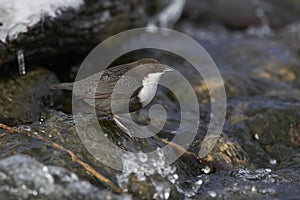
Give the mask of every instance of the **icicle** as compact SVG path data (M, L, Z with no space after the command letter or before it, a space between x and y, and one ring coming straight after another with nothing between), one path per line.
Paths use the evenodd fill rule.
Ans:
M25 63L24 58L24 51L22 50L17 50L17 57L19 70L19 74L21 75L25 75L26 73Z

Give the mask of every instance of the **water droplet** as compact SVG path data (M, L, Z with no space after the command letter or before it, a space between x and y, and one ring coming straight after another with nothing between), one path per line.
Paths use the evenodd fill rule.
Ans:
M26 125L20 125L18 128L18 130L23 131L31 132L32 130L32 128L30 126Z
M168 199L170 196L170 189L169 191L165 191L164 195L164 199Z
M48 167L46 166L45 165L42 169L43 172L48 172Z
M201 185L203 184L203 181L201 179L199 180L194 184Z
M24 184L22 184L21 187L22 190L26 190L27 188L28 187Z
M42 114L39 119L39 123L40 121L41 123L45 121L45 118Z
M139 152L138 155L138 159L142 162L146 162L148 159L147 154L142 152Z
M204 166L206 167L202 168L202 171L206 174L210 173L211 171L209 167L208 166Z
M173 177L177 180L179 178L178 174L174 174Z
M153 196L154 199L168 199L170 196L170 192L171 190L167 183L161 182L159 182L152 180L152 184L154 185L156 191Z
M173 174L176 172L176 167L172 166L170 166L170 173Z
M161 148L157 148L157 153L160 158L163 158L164 156L164 152Z
M270 159L269 162L271 165L276 165L277 164L277 160L275 159Z
M273 172L272 171L271 169L267 168L264 170L269 173Z
M108 200L112 199L112 198L111 194L107 194L106 196L106 200Z
M218 194L214 191L208 191L208 195L213 198L215 198L217 195Z
M35 196L39 195L37 194L39 193L35 190L31 192L33 193L32 194Z

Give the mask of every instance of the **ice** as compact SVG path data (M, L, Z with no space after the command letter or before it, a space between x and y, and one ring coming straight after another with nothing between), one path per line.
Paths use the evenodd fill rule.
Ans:
M19 33L27 31L27 27L33 26L34 25L43 19L44 16L49 16L53 18L60 14L61 10L68 8L72 8L77 9L83 4L83 0L63 0L65 1L57 0L8 0L10 1L4 0L0 0L0 24L2 24L0 27L0 38L4 43L7 36L14 37L18 35Z
M149 32L155 32L155 28L157 27L168 28L172 28L177 21L178 21L181 16L183 9L186 3L186 0L173 0L169 5L158 14L153 18L155 19L150 20L147 26L148 28L149 26Z
M17 57L19 70L19 74L21 75L25 75L26 73L25 63L24 58L24 54L23 50L18 50L17 53Z

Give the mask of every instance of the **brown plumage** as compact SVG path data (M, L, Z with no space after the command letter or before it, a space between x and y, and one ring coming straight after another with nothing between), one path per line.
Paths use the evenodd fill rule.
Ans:
M167 71L171 71L171 69L161 64L155 59L145 58L134 62L120 65L109 68L104 71L92 75L75 83L62 83L49 86L52 89L56 89L73 90L73 94L78 98L82 99L87 103L91 105L95 104L97 115L105 115L126 113L136 111L150 103L156 92L157 88L157 84L159 81L161 76ZM115 107L112 112L111 106ZM114 95L112 96L113 91Z

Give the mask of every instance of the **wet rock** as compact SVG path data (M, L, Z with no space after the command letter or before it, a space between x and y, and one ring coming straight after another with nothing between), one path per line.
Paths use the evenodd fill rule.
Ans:
M115 195L108 191L101 191L97 188L86 181L79 180L76 174L73 173L64 168L60 167L45 165L30 157L19 155L14 155L0 160L0 195L2 199L20 199L24 200L29 199L65 199L69 198L74 199L83 199L90 200L107 198L112 199L119 199L124 198L127 196Z
M202 21L210 21L208 20L218 21L227 25L237 28L244 28L251 24L259 24L259 18L254 14L255 7L251 1L244 0L242 1L237 0L225 1L214 0L212 1L202 1L200 2L196 0L188 0L185 10L184 16L187 16L195 21L201 22Z
M239 200L248 199L254 200L257 199L272 199L276 198L283 199L288 199L299 198L299 190L297 189L299 186L299 182L293 180L284 175L266 168L261 168L256 170L242 169L238 169L231 172L220 172L210 175L211 176L204 175L197 177L197 181L202 180L202 184L201 187L196 194L194 198L205 199L241 199Z
M299 85L300 87L300 69L298 64L300 60L296 49L291 48L289 45L275 39L269 38L262 39L242 37L243 38L233 37L229 37L225 39L221 39L210 43L205 43L205 46L217 65L222 75L226 90L227 97L240 96L273 96L299 99L300 95ZM200 85L196 86L196 90L205 97L206 93L208 97L207 89L203 81Z
M117 184L117 175L122 173L121 172L106 165L107 161L112 161L121 162L115 154L119 153L112 148L106 146L105 142L102 143L95 137L93 145L97 144L97 152L103 155L102 160L97 159L94 154L92 155L83 144L84 135L79 136L72 117L61 112L48 110L43 112L40 122L36 122L28 126L18 126L20 130L33 131L41 135L47 139L57 143L72 151L81 159L103 175L107 177ZM192 177L202 173L203 164L198 162L194 157L184 156L169 166L165 161L169 158L165 157L161 159L161 164L158 164L158 159L154 159L154 164L149 165L149 170L154 172L150 175L145 175L146 180L142 181L134 178L126 184L126 187L132 194L145 197L148 196L151 200L153 194L162 195L164 191L170 195L179 195L175 187L176 180L183 180L187 177ZM28 137L19 133L9 134L3 132L1 136L1 141L0 148L1 156L11 156L17 153L31 156L48 165L52 165L64 167L75 173L82 179L87 180L100 188L106 188L107 186L96 180L92 175L87 173L85 169L79 167L77 163L72 161L69 155L62 151L43 141ZM127 150L124 152L151 152L159 147L163 147L165 144L156 137L144 139L140 139L132 138L122 132L115 124L108 120L102 120L101 125L107 138L111 141L110 146L115 145L117 148ZM171 182L167 177L168 172L167 167L172 175L176 172L171 170L171 166L176 170L177 178ZM91 133L94 127L86 127L86 137L92 137ZM140 194L138 188L144 188L145 191L150 190L154 192ZM143 171L148 163L143 161L143 165L139 165ZM172 148L166 151L173 155L175 151ZM127 176L131 173L135 176L133 172L127 173L123 172ZM165 190L159 192L162 185ZM86 123L91 119L86 117ZM94 147L89 146L89 150ZM130 164L135 165L135 161ZM124 169L133 169L132 167ZM126 161L130 161L128 158Z
M247 153L241 146L238 141L231 141L231 139L226 136L222 135L219 139L217 143L214 147L212 151L208 154L207 159L212 163L213 163L217 171L226 169L227 170L231 170L236 168L245 167L251 167L251 162Z
M299 17L299 1L295 0L288 0L290 1L280 0L273 1L271 0L232 0L228 1L216 0L209 0L200 2L196 0L188 0L187 5L185 9L184 16L185 16L199 23L207 23L208 21L212 21L218 23L222 23L232 28L237 29L247 28L247 27L260 24L265 23L263 18L265 15L268 21L270 25L275 28L282 27L297 20Z
M29 70L27 74L23 76L16 74L9 77L0 77L0 119L9 121L10 119L16 122L32 122L38 120L42 109L49 106L53 106L55 99L56 101L58 92L56 91L51 91L48 86L52 84L58 82L56 75L49 71L40 67Z
M298 146L294 139L299 137L297 129L300 118L300 107L299 102L287 99L279 100L262 97L257 97L255 98L237 98L229 100L229 106L227 114L227 119L229 123L225 130L228 134L235 137L248 154L252 162L257 166L266 166L274 168L284 168L284 166L289 165L293 163L297 165L297 161L291 162L291 161L297 154L297 150Z
M264 0L262 1L266 3L262 8L265 12L273 27L281 27L291 23L294 22L299 19L300 7L300 2L296 0Z

